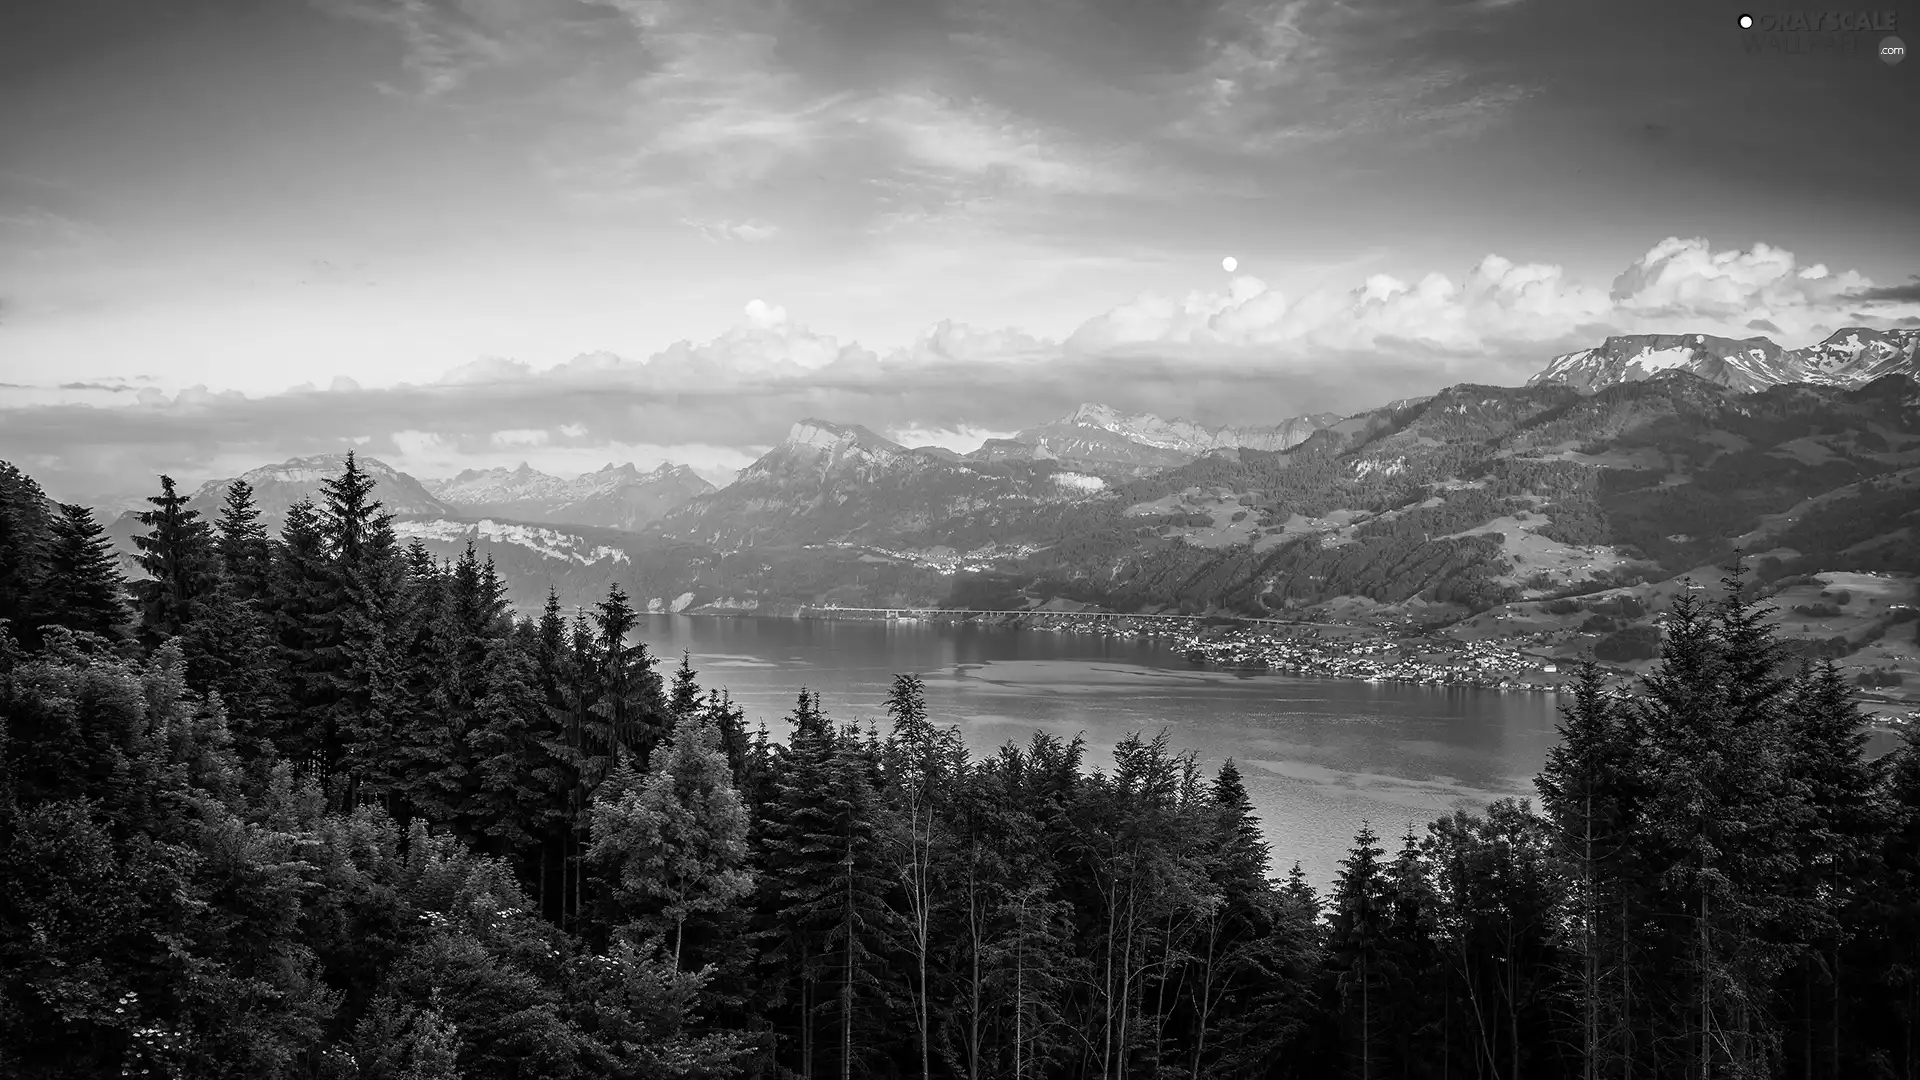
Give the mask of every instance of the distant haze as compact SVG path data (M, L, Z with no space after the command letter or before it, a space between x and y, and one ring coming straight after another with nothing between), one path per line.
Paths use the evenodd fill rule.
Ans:
M721 483L811 414L957 452L1056 419L1084 401L1210 425L1264 426L1311 413L1351 411L1463 381L1520 384L1556 357L1622 334L1701 334L1805 348L1844 326L1920 326L1920 203L1910 195L1920 147L1885 133L1920 129L1912 70L1867 58L1747 56L1725 11L1644 0L1049 5L1016 0L772 4L753 0L336 0L267 4L243 0L77 0L11 7L0 19L0 450L68 498L147 489L162 469L192 484L290 458L357 447L421 478L521 464L569 479L614 463L681 463Z

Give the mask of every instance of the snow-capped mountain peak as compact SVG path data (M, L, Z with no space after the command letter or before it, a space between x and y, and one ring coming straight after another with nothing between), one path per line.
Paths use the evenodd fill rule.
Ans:
M1174 465L1217 450L1241 448L1274 451L1290 449L1320 428L1338 421L1339 416L1328 414L1289 418L1271 426L1228 426L1212 427L1182 418L1166 419L1150 413L1127 414L1098 403L1085 403L1059 419L1015 435L1012 442L1028 445L1050 457L1122 464L1138 467ZM994 447L993 456L1005 456L1005 447ZM985 446L976 455L988 453Z
M515 520L637 529L712 487L685 466L667 462L644 474L631 463L613 463L570 480L544 473L524 462L516 468L471 469L429 485L435 495L450 506L471 514L489 514Z
M1559 383L1590 391L1625 382L1639 381L1679 369L1740 391L1753 392L1775 385L1799 382L1856 387L1884 375L1903 372L1920 378L1915 349L1920 346L1920 330L1877 330L1855 327L1842 329L1815 345L1789 350L1764 337L1731 339L1702 334L1676 335L1620 335L1607 338L1601 346L1554 357L1527 385Z

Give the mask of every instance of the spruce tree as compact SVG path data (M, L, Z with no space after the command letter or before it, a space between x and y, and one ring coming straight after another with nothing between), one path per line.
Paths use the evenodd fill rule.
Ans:
M646 769L652 750L669 725L669 711L661 678L645 642L627 641L639 619L623 590L615 582L593 613L596 649L597 699L589 710L593 718L592 737L598 753L605 756L606 768L628 757L636 771Z
M1536 780L1561 864L1567 870L1569 892L1568 954L1578 962L1573 974L1577 1036L1587 1080L1594 1080L1611 1070L1608 1063L1629 1060L1628 1027L1634 966L1628 944L1639 892L1634 883L1645 867L1636 859L1636 814L1648 795L1631 715L1606 692L1601 668L1589 659L1578 666L1570 698L1562 706L1558 741L1548 752L1545 768Z
M1327 959L1335 976L1335 989L1343 1011L1349 1018L1352 1061L1361 1080L1370 1080L1378 1073L1380 1052L1378 1044L1383 990L1389 973L1382 947L1385 929L1391 916L1388 881L1381 859L1385 853L1369 823L1363 823L1337 877L1331 901Z
M271 544L261 519L261 512L255 504L252 486L245 479L234 479L227 488L215 527L216 534L215 547L220 557L227 582L234 595L245 602L264 599L270 591L273 568Z
M691 666L690 651L683 650L682 663L675 669L669 696L669 708L676 721L690 715L701 708L704 703L702 692L697 680L697 673Z
M78 631L113 638L128 615L123 600L125 582L112 555L112 548L89 508L75 504L63 504L57 517L52 520L46 554L44 575L40 585L42 620Z
M182 636L188 685L202 692L217 693L225 706L238 749L248 758L276 756L288 736L285 730L291 709L283 674L284 668L265 615L233 592L228 581L219 578L200 601L198 615Z
M29 649L37 646L39 639L34 617L39 614L37 599L40 579L45 569L46 546L51 526L48 501L37 483L10 463L0 460L0 623L10 624L12 634Z
M329 768L331 708L339 693L331 677L341 632L340 597L335 585L321 520L312 502L304 499L289 507L275 551L275 566L270 601L273 633L286 669L294 716L283 737L281 752L321 779Z
M188 497L179 493L171 476L161 475L162 494L147 499L156 509L141 512L137 517L148 533L133 537L139 552L135 560L150 577L137 586L141 601L140 636L151 645L181 632L194 617L196 602L213 587L214 569L210 530L197 511L186 507Z
M397 734L412 705L406 694L406 577L392 525L392 517L372 495L376 483L349 450L341 475L322 481L323 502L319 520L330 558L327 565L331 613L337 621L338 638L321 652L323 676L332 684L333 698L325 715L325 760L330 776L339 769L345 785L340 794L349 806L363 799L384 797L393 790Z

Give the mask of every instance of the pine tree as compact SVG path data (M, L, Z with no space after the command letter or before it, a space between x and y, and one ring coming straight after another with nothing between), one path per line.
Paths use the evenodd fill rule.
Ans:
M234 595L245 602L265 598L270 591L273 569L273 556L270 542L250 485L245 479L234 479L227 488L217 522L215 546L221 560L226 579Z
M48 501L37 483L10 463L0 461L0 623L9 624L13 634L26 648L35 648L40 640L35 621L39 583L45 569L46 546L50 531Z
M637 770L646 768L653 748L669 725L669 713L661 677L654 669L656 662L644 642L627 642L639 616L617 583L610 586L607 597L596 606L592 622L596 631L598 692L589 712L594 719L592 741L609 768L626 756Z
M1666 622L1667 643L1659 666L1641 680L1645 691L1632 702L1637 725L1650 739L1647 847L1665 889L1659 910L1687 914L1663 919L1668 935L1663 945L1674 966L1660 982L1683 993L1670 1000L1667 1018L1698 1072L1770 1068L1777 1055L1777 1033L1756 1003L1764 999L1784 957L1768 940L1777 921L1798 913L1791 897L1794 855L1790 834L1802 802L1783 766L1785 679L1778 675L1779 651L1755 609L1741 598L1737 563L1725 578L1726 597L1709 609L1686 593L1676 599Z
M52 520L46 552L45 571L40 587L43 621L106 637L115 637L127 614L123 598L126 585L112 554L111 544L87 507L74 504L62 504L59 515Z
M1888 874L1883 841L1898 825L1898 814L1881 791L1882 770L1867 758L1866 719L1832 659L1803 666L1786 703L1788 775L1805 803L1791 835L1799 870L1790 887L1799 917L1786 922L1776 940L1798 954L1791 981L1783 984L1786 1010L1799 1014L1798 1032L1789 1032L1802 1073L1811 1069L1816 1058L1826 1058L1836 1072L1843 1046L1860 1043L1858 1032L1843 1029L1840 1002L1850 994L1855 974L1888 959L1888 950L1869 947L1869 962L1860 963L1858 926L1870 925ZM1910 1031L1920 1026L1919 1011L1905 1021ZM1897 753L1888 760L1897 770L1901 755Z
M1584 1080L1598 1080L1611 1062L1631 1059L1629 1028L1633 966L1627 944L1635 891L1631 881L1642 869L1636 861L1633 834L1636 808L1647 794L1636 789L1643 782L1630 715L1615 707L1598 665L1587 659L1576 672L1570 700L1562 706L1558 743L1549 749L1544 770L1536 780L1562 865L1568 869L1570 892L1569 954L1579 962L1574 980Z
M1284 963L1277 954L1280 909L1267 878L1269 852L1238 766L1230 758L1219 768L1207 797L1200 843L1206 885L1197 912L1189 969L1191 1028L1188 1072L1196 1077L1213 1071L1215 1059L1224 1064L1262 1055L1263 1050L1255 1045L1252 1004L1264 983L1277 982ZM1266 1027L1276 1036L1286 1025L1273 1016Z
M177 492L173 478L161 475L162 493L147 499L156 509L139 513L139 520L149 531L133 538L140 553L135 559L151 580L139 584L142 603L140 626L142 638L151 644L180 633L194 617L195 602L212 588L214 573L210 531L196 510L187 508L188 497Z
M1410 823L1399 850L1387 871L1389 915L1383 931L1387 998L1381 1011L1384 1026L1391 1033L1392 1055L1403 1077L1425 1075L1433 1058L1432 1035L1445 1021L1440 1009L1432 1007L1446 993L1437 937L1437 898L1430 878L1432 870Z
M697 673L691 666L690 651L683 651L682 664L675 670L669 697L669 708L676 721L692 714L704 704L702 692L697 680Z
M392 526L392 517L372 495L376 483L349 450L341 475L321 481L323 500L317 523L326 543L324 582L329 640L314 650L316 673L329 687L331 699L323 708L322 760L330 778L338 771L343 785L337 792L349 807L364 799L390 797L396 779L393 773L397 733L412 704L406 693L406 655L407 579Z
M817 696L803 690L792 716L792 732L775 781L776 792L760 832L764 959L781 1001L791 1001L790 1019L796 1030L799 1071L812 1076L817 1059L831 1060L842 1077L856 1074L879 1024L884 950L894 929L885 897L888 884L885 867L877 859L880 802L873 781L876 766L853 729L834 730L819 706ZM838 1047L822 1053L818 1038L823 1018Z
M238 746L247 758L275 756L286 737L285 727L291 710L283 674L283 665L266 619L252 604L239 598L224 579L216 579L213 586L200 600L197 617L182 636L188 684L199 691L217 693L224 704Z
M1387 878L1381 859L1385 853L1369 824L1363 823L1337 877L1331 903L1328 958L1336 978L1336 991L1356 1033L1354 1054L1361 1080L1370 1080L1375 1075L1379 1051L1375 1045L1382 991L1388 974L1382 948L1383 933L1391 916Z
M354 451L348 450L341 474L322 480L322 528L335 560L349 570L358 569L366 558L381 556L390 545L390 538L378 535L383 530L390 532L391 514L382 514L382 503L371 497L377 481L359 467Z
M320 780L330 771L332 763L331 708L339 693L331 676L341 632L340 597L335 585L320 517L312 502L303 499L289 507L275 552L275 564L270 601L272 630L286 669L294 716L284 735L280 751Z

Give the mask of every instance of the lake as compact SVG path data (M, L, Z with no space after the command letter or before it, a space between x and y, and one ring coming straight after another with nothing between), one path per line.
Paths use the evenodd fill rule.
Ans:
M1330 883L1361 821L1368 820L1391 852L1408 826L1505 796L1532 796L1532 783L1555 736L1556 699L1553 695L1213 671L1197 668L1164 642L969 625L654 615L644 617L638 634L662 658L663 675L689 650L703 688L725 687L745 710L750 728L763 719L776 739L785 739L785 718L803 685L820 693L824 710L836 720L884 720L883 700L895 672L922 677L934 721L958 726L976 755L1043 730L1067 739L1084 731L1091 765L1108 767L1112 746L1127 733L1167 731L1172 750L1193 750L1210 773L1228 756L1238 762L1269 839L1276 874L1299 862L1318 886Z

